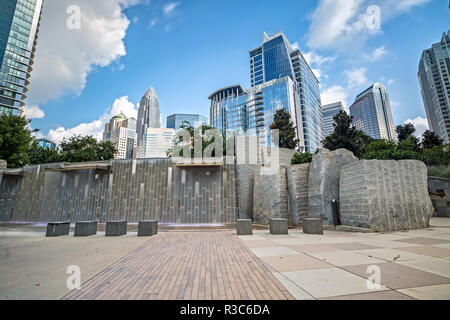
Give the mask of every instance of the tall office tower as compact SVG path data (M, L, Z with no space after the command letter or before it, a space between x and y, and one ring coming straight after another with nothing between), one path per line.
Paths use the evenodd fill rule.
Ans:
M324 133L325 137L329 136L330 135L334 132L334 126L333 126L335 122L333 117L342 111L345 111L345 109L342 103L343 102L337 102L335 103L329 104L322 107L323 117L324 129Z
M135 154L136 146L137 142L136 135L136 119L132 118L127 118L122 112L118 115L113 117L110 122L105 125L105 130L103 136L103 141L111 141L116 147L117 151L114 157L116 159L130 159L134 158Z
M299 49L292 47L282 32L270 37L264 32L263 44L259 47L250 51L251 79L252 88L243 91L240 85L220 89L210 96L211 102L211 125L226 130L234 130L238 128L245 132L252 129L258 136L263 133L263 128L267 139L260 139L261 143L265 142L271 146L270 127L273 121L273 115L277 109L284 108L291 114L292 120L296 127L301 151L314 151L321 146L321 142L324 138L319 82ZM260 98L260 101L253 101L254 98ZM264 126L261 120L264 119Z
M350 115L353 116L353 122L357 129L362 131L366 134L375 139L384 139L390 141L396 140L396 134L394 128L394 124L390 104L389 96L386 89L382 83L376 83L358 95L350 108Z
M40 23L43 0L0 0L1 9L0 14L0 112L11 112L14 114L19 114L22 107L25 106L26 93L30 84L30 78L33 67Z
M176 130L180 129L180 128L184 121L189 123L196 128L202 125L203 124L207 124L209 120L205 117L197 114L175 114L167 117L167 128L170 128Z
M161 128L160 104L159 99L153 87L150 87L145 93L140 102L140 105L138 110L137 129L137 140L138 145L141 145L143 141L143 137L146 132L146 128Z
M446 33L444 33L440 42L433 44L431 48L424 51L419 62L418 75L423 100L430 129L442 138L445 143L450 143L450 84L449 80L450 70L450 30Z
M166 158L169 150L173 148L174 144L175 129L159 128L147 128L143 136L143 143L138 147L138 151L137 158Z

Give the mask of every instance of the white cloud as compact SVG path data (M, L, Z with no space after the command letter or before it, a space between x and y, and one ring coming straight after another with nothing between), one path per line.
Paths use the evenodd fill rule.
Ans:
M166 15L170 15L175 9L177 7L180 5L180 2L171 2L163 6L163 13Z
M299 44L297 41L291 44L291 46L295 49L300 49Z
M65 94L80 94L85 87L88 74L97 67L104 67L119 59L126 54L124 39L130 22L123 12L124 8L137 4L141 0L115 0L103 1L81 0L60 0L56 1L47 1L44 6L42 17L34 70L32 74L28 102L32 104L44 103L50 100L56 99ZM66 22L69 16L66 12L69 5L75 5L79 7L81 12L81 30L67 28Z
M427 119L419 116L420 117L418 117L414 119L408 119L403 123L405 124L409 123L413 124L416 129L415 135L418 137L421 137L425 131L429 129L429 127Z
M374 62L381 60L384 56L388 54L388 52L384 46L383 46L374 50L374 51L371 56L371 58L370 60Z
M36 105L27 105L22 109L25 116L29 119L41 119L45 117L45 112Z
M111 108L107 111L98 119L88 123L82 123L72 128L68 128L60 127L54 130L50 130L48 134L48 138L55 142L59 143L65 138L69 138L75 135L90 136L94 136L96 139L101 140L104 129L105 124L110 121L112 117L122 112L128 117L137 117L137 106L128 100L128 96L124 96L115 100Z
M319 79L320 79L322 75L322 71L319 69L312 68L313 73L314 73L318 80Z
M325 89L321 94L322 105L325 105L341 101L344 105L345 106L347 106L347 101L348 95L347 91L344 87L336 85Z
M155 26L158 21L158 20L159 19L155 18L151 20L149 24L150 29L151 28Z
M355 88L363 86L367 84L368 80L366 75L367 71L367 67L362 67L360 68L351 70L347 70L343 73L345 73L347 77L348 86L351 88Z
M321 66L325 63L329 62L333 62L336 58L337 57L325 57L318 54L312 51L311 51L304 54L303 55L306 60L307 60L308 64L313 65Z
M416 6L422 5L432 0L325 0L320 0L319 4L311 15L311 23L308 36L308 43L309 47L315 49L332 48L340 50L355 50L355 46L362 46L367 38L373 35L380 33L383 28L383 24L395 16L411 9ZM381 31L374 28L369 28L367 23L369 16L366 10L372 5L377 5L380 9L381 17Z

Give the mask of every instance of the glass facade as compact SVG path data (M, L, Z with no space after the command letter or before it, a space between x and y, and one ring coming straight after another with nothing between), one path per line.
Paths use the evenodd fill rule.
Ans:
M136 127L137 135L137 142L140 146L143 142L143 138L147 128L161 128L161 124L160 105L159 99L153 87L150 87L145 93L141 99L138 111L137 128Z
M208 120L206 117L196 114L175 114L168 117L167 118L167 128L170 128L176 130L180 129L180 128L184 121L188 122L195 127L199 127L203 124L208 124Z
M362 131L366 134L375 139L384 139L390 141L396 140L396 136L394 128L394 124L390 104L389 97L386 88L380 83L375 83L375 84L357 96L355 101L350 108L350 115L353 116L353 122L357 129Z
M37 139L37 142L40 147L52 150L56 150L57 146L55 145L57 144L52 141L44 138L40 139Z
M334 120L334 116L338 114L340 111L344 111L345 110L343 105L342 102L338 102L330 104L329 104L322 107L323 113L324 133L325 137L329 136L330 135L334 132L334 126L333 126L335 122Z
M29 79L31 75L33 62L35 55L43 0L0 0L1 7L0 14L0 61L1 65L0 74L0 112L11 112L18 115L20 108L24 106L29 84Z
M450 143L450 62L450 31L443 34L441 42L432 45L432 48L424 51L420 60L419 65L418 76L421 88L421 92L430 129L442 138L445 143Z

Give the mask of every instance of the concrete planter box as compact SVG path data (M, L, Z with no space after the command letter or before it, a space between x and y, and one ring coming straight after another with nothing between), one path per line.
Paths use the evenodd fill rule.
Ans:
M323 233L323 227L322 220L319 218L304 218L303 221L303 233L308 234L317 234L322 235Z
M271 218L270 221L270 233L276 235L288 234L288 221L287 219L277 218Z
M106 231L105 235L108 236L119 236L126 235L127 233L127 221L110 221L106 223Z
M97 234L97 228L98 222L96 221L82 221L76 223L74 236L77 237L85 237L95 235Z
M238 219L236 223L236 231L238 236L243 235L253 235L253 231L252 220L248 219Z
M70 229L70 222L49 222L47 226L46 233L46 237L55 237L69 235Z
M158 234L158 221L156 220L148 220L144 221L140 221L138 227L138 236L153 236Z

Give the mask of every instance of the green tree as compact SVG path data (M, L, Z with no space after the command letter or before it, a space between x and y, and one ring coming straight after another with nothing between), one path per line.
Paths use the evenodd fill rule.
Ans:
M296 131L293 123L291 120L291 115L284 109L280 109L276 111L273 119L273 123L269 128L273 130L279 129L279 148L285 148L294 150L297 148L299 141L297 138Z
M354 126L352 126L353 117L348 115L345 111L340 111L340 113L334 116L334 132L330 136L326 137L322 143L325 149L332 151L342 148L346 149L353 152L355 156L359 157L363 154L365 145L371 142L373 139L362 132L357 130Z
M449 166L450 164L450 144L448 144L444 146L435 146L431 148L427 148L423 150L422 159L428 166Z
M443 139L440 138L437 134L430 130L426 130L423 134L423 136L421 144L423 149L430 149L436 146L439 147L443 146Z
M61 161L70 162L98 161L107 160L113 159L116 152L116 148L110 141L102 142L98 142L94 137L90 136L74 136L69 139L64 139L60 146L61 150Z
M58 152L58 151L50 148L39 146L38 142L34 141L30 146L28 152L28 164L33 165L49 163L53 163L60 162L62 157L61 156Z
M374 140L367 145L366 145L364 149L365 151L362 157L363 159L390 160L416 159L420 159L420 154L415 151L416 144L413 136L409 136L406 140L402 141L397 144L395 142L383 140Z
M9 168L16 168L24 166L28 163L28 154L27 152L30 144L33 140L30 129L28 128L29 122L25 117L13 115L12 113L2 113L0 116L0 159L6 160Z
M312 154L308 152L304 153L300 153L296 152L293 156L292 161L291 159L291 164L296 165L294 164L298 164L311 163L313 158Z
M403 141L405 140L410 136L415 134L416 130L413 124L409 123L405 123L407 124L397 126L396 128L397 138L398 136L398 141Z

